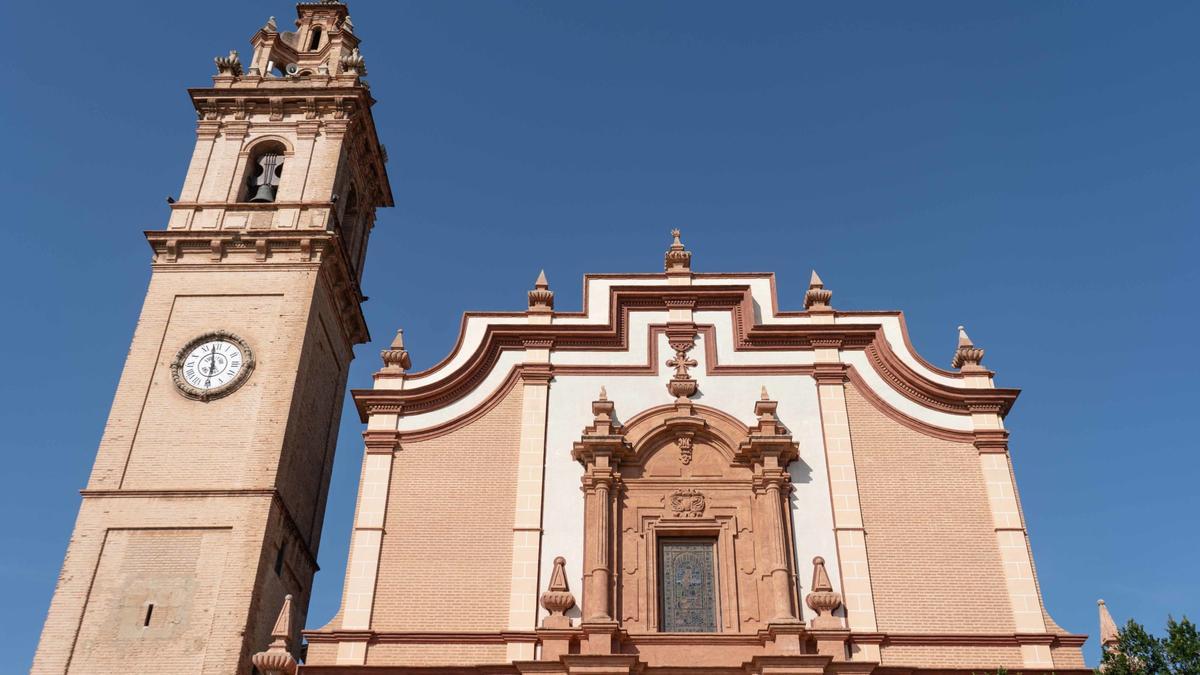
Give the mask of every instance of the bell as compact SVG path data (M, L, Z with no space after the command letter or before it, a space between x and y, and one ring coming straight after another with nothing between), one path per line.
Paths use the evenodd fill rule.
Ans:
M268 184L258 185L255 193L249 202L254 203L274 202L276 195L276 187Z

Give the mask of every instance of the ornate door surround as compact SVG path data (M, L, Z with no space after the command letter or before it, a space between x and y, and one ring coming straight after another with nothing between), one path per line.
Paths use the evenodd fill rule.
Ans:
M617 626L631 635L661 632L659 561L660 542L668 538L702 538L714 541L716 632L753 633L771 625L799 623L790 510L785 507L792 488L786 465L798 457L798 447L776 417L777 402L769 399L764 388L762 398L754 403L758 424L748 428L727 413L683 399L643 411L621 426L614 419L615 404L604 393L592 404L594 420L574 446L572 456L584 466L583 489L585 494L583 624Z

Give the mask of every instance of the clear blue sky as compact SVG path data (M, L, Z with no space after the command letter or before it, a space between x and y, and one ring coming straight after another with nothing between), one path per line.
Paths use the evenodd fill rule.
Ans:
M545 267L561 309L578 309L584 272L659 271L669 228L680 226L700 271L775 271L784 308L799 308L809 269L818 268L842 309L904 309L916 349L939 365L949 363L956 324L966 323L1001 385L1025 390L1009 419L1014 462L1043 592L1051 614L1069 631L1097 634L1095 599L1104 596L1120 622L1134 616L1159 631L1168 613L1200 619L1196 354L1200 189L1199 3L1010 2L1006 3L386 2L351 3L377 99L376 119L389 151L397 207L381 213L368 259L366 312L376 343L358 348L350 385L368 387L380 347L403 325L416 366L425 368L447 354L465 309L521 309L538 269ZM248 55L248 37L271 13L290 23L291 2L13 4L7 9L0 161L4 243L0 388L4 489L0 491L0 673L27 670L147 284L149 252L140 231L165 226L167 195L177 195L193 143L194 114L183 88L208 83L214 56L235 48ZM320 626L335 612L340 594L361 450L357 418L346 406L309 626Z

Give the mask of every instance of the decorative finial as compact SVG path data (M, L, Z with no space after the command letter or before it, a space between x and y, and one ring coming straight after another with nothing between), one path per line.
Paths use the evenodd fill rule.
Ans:
M276 622L271 633L272 641L267 650L254 654L251 658L253 664L264 675L294 675L297 670L297 662L289 651L292 616L292 605L293 595L287 594L285 598Z
M270 16L265 24L262 29L267 32L277 32L277 25L275 16Z
M347 15L343 20L341 26L342 30L352 33L354 28L350 15Z
M231 50L228 56L224 57L218 56L213 59L218 69L218 75L227 76L239 77L243 74L242 65L237 50Z
M677 228L670 231L674 241L665 254L664 264L666 275L671 276L691 276L691 252L686 249L680 239L681 231Z
M540 595L540 605L551 613L544 618L542 626L546 628L570 628L570 620L564 613L575 605L576 601L569 589L565 571L565 558L559 556L554 559L554 566L547 590Z
M841 594L834 591L822 557L818 556L813 558L813 564L812 591L806 597L806 604L818 614L810 622L810 627L815 629L830 628L835 629L842 628L842 623L840 619L832 614L842 603Z
M606 389L602 386L600 390L598 399L592 402L593 424L586 430L593 435L611 435L620 427L614 421L615 404L607 398Z
M367 76L367 71L365 64L365 60L357 47L348 55L342 56L339 62L343 73L356 76Z
M760 399L755 402L754 411L758 421L755 430L758 434L771 435L779 435L786 434L787 430L780 424L777 415L778 402L770 399L764 385L760 394Z
M958 329L958 345L952 361L952 367L965 371L979 371L984 369L980 364L984 355L984 350L975 346L965 331L964 327L960 325Z
M1100 636L1100 642L1103 649L1115 648L1119 642L1119 631L1107 608L1104 599L1097 600L1099 614Z
M411 368L411 361L410 356L404 346L403 337L403 330L399 329L388 350L381 351L381 358L384 364L384 370L391 372L404 372Z
M535 288L528 292L528 311L536 313L549 313L553 311L554 301L554 293L550 291L547 279L544 270L541 270L535 283Z
M832 297L832 291L826 289L822 281L814 269L811 274L809 287L805 294L804 301L804 306L807 311L817 313L831 313L833 310L829 303Z

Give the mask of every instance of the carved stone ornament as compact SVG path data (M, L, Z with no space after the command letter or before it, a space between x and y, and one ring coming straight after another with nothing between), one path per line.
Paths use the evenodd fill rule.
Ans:
M958 345L952 360L952 367L963 371L982 370L981 362L985 352L980 348L976 347L965 331L964 327L960 325L958 329Z
M215 57L214 61L218 69L218 75L240 77L243 73L242 65L237 50L231 50L228 56L223 57L221 56Z
M539 275L535 283L535 288L528 292L528 311L538 313L549 313L553 311L554 303L554 293L550 290L544 270L542 270Z
M815 270L813 270L811 274L809 287L804 298L804 306L807 312L830 312L832 309L829 304L832 297L832 291L826 288Z
M568 586L565 570L565 558L560 556L555 558L551 578L546 591L540 595L540 604L550 613L543 621L543 626L549 628L570 628L570 620L564 613L576 605L576 601Z
M812 591L806 597L806 604L818 614L810 622L810 627L816 629L840 629L842 625L841 620L832 614L842 603L842 595L834 591L822 557L818 556L813 558L814 569L812 583Z
M170 365L173 382L178 391L187 398L207 402L230 395L246 382L255 367L255 359L251 349L244 339L228 331L216 330L204 333L190 340L177 351ZM199 354L198 351L209 345L219 345L222 351ZM209 374L217 377L208 379ZM206 386L206 380L212 384Z
M682 464L687 465L691 463L693 456L693 448L692 444L693 440L690 436L682 435L676 440L680 454L680 460Z
M293 596L289 594L285 598L276 622L271 633L273 640L267 650L255 653L250 659L259 672L265 675L293 675L297 672L298 664L290 652L290 641L292 617L292 608Z
M684 401L697 392L698 386L696 380L691 377L688 369L697 366L698 362L694 359L688 358L686 350L677 350L675 357L666 361L665 365L675 369L674 375L667 384L668 391L680 401Z
M384 364L384 369L390 372L403 372L411 368L411 358L404 346L403 337L403 330L399 329L393 341L388 349L381 351L381 359Z
M664 268L668 276L675 275L690 275L691 271L691 263L692 253L685 248L680 239L681 234L680 230L676 228L671 231L673 241L666 253L664 257Z
M359 76L367 76L367 71L365 64L365 60L358 48L354 48L350 54L341 57L340 64L342 71L347 74Z
M669 495L668 504L674 516L680 518L702 518L706 508L706 498L700 491L693 489L678 489Z

